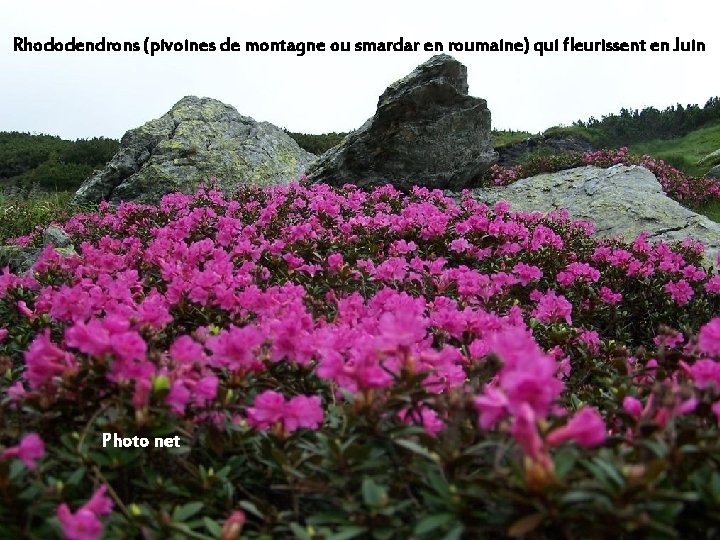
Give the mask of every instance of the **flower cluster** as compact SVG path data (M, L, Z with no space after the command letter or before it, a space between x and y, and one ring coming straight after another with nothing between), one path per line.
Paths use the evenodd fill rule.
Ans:
M167 194L157 206L126 203L75 216L63 226L80 254L70 257L46 248L28 276L0 273L0 407L0 421L12 424L15 436L0 438L0 486L32 481L30 471L10 473L4 464L17 457L49 484L34 492L17 489L12 510L0 510L0 518L18 511L39 527L61 525L67 538L97 538L104 529L99 517L114 513L105 490L138 506L121 512L127 526L179 534L192 525L219 537L224 529L214 519L225 519L228 539L242 530L288 532L276 517L339 504L354 520L360 503L335 480L340 473L362 482L363 504L373 511L358 522L373 524L388 493L363 476L409 471L419 463L442 461L457 481L506 470L476 449L496 444L498 459L521 459L526 475L502 481L534 493L553 483L559 494L567 467L556 464L559 454L602 451L626 460L650 459L632 445L640 437L670 438L676 423L688 422L716 435L720 396L720 280L703 266L703 247L696 243L650 243L646 234L632 241L593 239L590 223L571 220L565 210L547 214L515 212L504 201L488 207L465 193L459 200L419 187L404 195L389 185L372 191L294 184L270 188L246 187L232 198L208 187L193 195ZM100 429L128 435L181 436L190 450L178 449L178 463L150 451L128 457L90 445ZM43 492L57 509L56 522L40 524L25 494ZM266 494L256 502L244 500L248 523L236 513L239 491L232 482ZM155 472L128 485L116 471L143 465ZM190 518L201 508L185 501L202 492L211 524ZM269 503L268 485L293 493ZM156 491L168 497L156 514L149 509ZM90 485L104 485L84 504ZM444 508L438 513L470 511Z
M693 177L686 174L662 160L646 155L640 156L630 155L627 146L614 150L604 149L583 153L572 153L535 157L522 164L510 167L493 165L490 170L489 184L496 186L508 185L520 179L542 173L554 172L584 165L591 165L604 168L619 164L628 165L638 165L646 168L654 174L668 196L691 208L696 208L710 201L720 199L720 182L712 177Z

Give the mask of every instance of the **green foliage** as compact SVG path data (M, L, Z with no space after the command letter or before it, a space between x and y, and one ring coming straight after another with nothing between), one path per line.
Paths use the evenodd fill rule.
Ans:
M701 162L707 155L716 150L720 149L720 122L719 124L701 128L681 137L664 140L659 139L631 145L629 149L631 154L640 155L647 154L666 161L688 174L702 176L713 166L720 163L720 157L716 160L709 160Z
M555 126L548 129L543 132L543 135L547 137L568 138L573 137L583 139L587 141L594 146L602 146L603 135L601 130L595 127L591 128L579 125L574 125L572 126Z
M13 190L7 189L5 195L0 191L0 244L6 243L8 239L32 233L38 227L45 227L54 222L65 222L74 214L78 212L80 208L71 204L73 193L65 191L49 193L33 190Z
M667 107L661 111L653 107L648 107L642 110L622 108L619 113L606 115L599 120L593 117L586 121L581 120L574 122L572 128L581 128L572 131L577 134L582 133L589 135L588 140L597 146L618 147L659 139L669 139L683 136L699 128L720 123L720 97L711 97L702 108L696 104L691 104L684 107L680 104ZM551 128L547 132L558 128Z
M93 170L103 166L117 150L119 145L118 141L103 137L73 141L65 140L55 136L12 132L0 132L0 180L4 186L21 186L27 188L34 185L43 190L75 190Z
M339 144L345 137L348 133L342 133L334 132L322 134L311 134L292 132L284 130L287 134L295 140L300 147L309 152L319 156L331 148Z
M495 146L496 148L522 141L533 136L534 135L526 131L504 130L493 130L493 135L495 138Z

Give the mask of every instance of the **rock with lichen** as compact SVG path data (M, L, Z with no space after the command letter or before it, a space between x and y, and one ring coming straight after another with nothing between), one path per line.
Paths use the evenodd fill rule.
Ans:
M285 184L299 179L315 156L300 148L290 136L274 125L243 116L233 107L213 99L188 96L179 101L164 115L128 132L123 136L119 151L103 169L96 172L81 185L74 198L75 203L95 203L104 200L116 203L121 201L156 202L165 194L179 191L187 193L194 192L199 184L206 183L214 177L218 187L228 194L242 184L268 185Z

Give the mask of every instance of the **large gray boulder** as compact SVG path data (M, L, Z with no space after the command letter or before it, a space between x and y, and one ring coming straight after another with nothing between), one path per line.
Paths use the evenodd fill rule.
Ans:
M707 177L711 177L716 178L720 181L720 165L716 165L716 166L709 170L706 174Z
M437 188L458 189L474 185L497 158L491 133L491 116L485 100L468 96L467 68L452 57L445 55L437 55L415 69L411 74L389 86L380 97L375 115L357 130L349 134L342 143L326 152L311 167L308 173L309 181L340 185L347 183L368 186L390 183L402 189L415 185Z
M122 137L120 149L104 169L97 171L81 185L74 198L77 203L130 200L141 202L156 202L165 194L177 191L192 193L200 183L206 183L210 177L216 177L220 188L228 192L243 184L269 185L284 184L298 179L315 156L301 149L291 137L272 124L240 115L235 108L213 99L188 96L176 103L167 114L129 131Z
M607 236L623 235L625 239L632 239L643 231L648 231L653 240L677 241L690 237L702 242L707 246L707 263L714 262L720 247L720 224L715 222L684 207L664 194L660 184L650 171L640 166L616 165L607 169L588 166L526 178L506 187L476 189L472 192L474 197L486 203L492 203L502 200L508 201L514 210L545 212L565 208L573 218L590 220L596 225L596 235Z

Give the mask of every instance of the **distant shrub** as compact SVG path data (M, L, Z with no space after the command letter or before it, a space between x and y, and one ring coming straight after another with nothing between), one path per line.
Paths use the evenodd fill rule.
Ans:
M322 134L309 134L292 132L284 131L293 138L301 148L318 156L341 142L347 134L334 132Z
M702 108L697 104L690 104L685 106L678 104L659 110L654 107L647 107L643 110L622 108L619 113L606 115L599 120L593 117L586 121L575 121L570 129L575 131L580 130L594 135L596 146L618 147L658 139L669 139L685 135L692 131L704 126L720 123L720 97L711 97Z
M48 135L36 135L14 132L1 132L0 137L0 180L7 186L23 186L27 188L33 185L44 191L60 191L77 189L93 170L104 166L111 158L119 147L118 141L103 137L71 141Z

